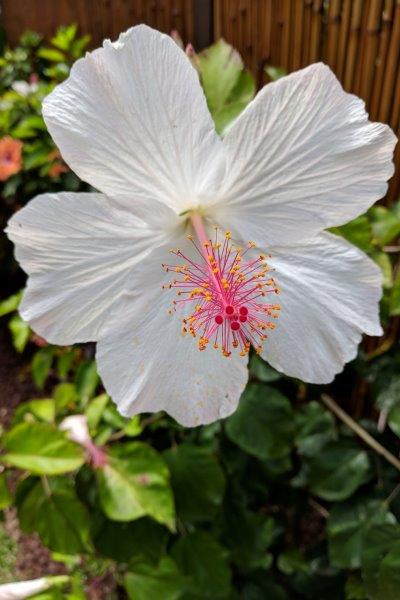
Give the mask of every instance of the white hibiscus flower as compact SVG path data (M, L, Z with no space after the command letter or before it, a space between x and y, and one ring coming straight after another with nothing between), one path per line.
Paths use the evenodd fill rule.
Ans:
M250 343L275 369L309 382L327 383L355 356L362 334L381 335L377 306L381 295L381 271L362 252L323 229L342 224L356 217L384 195L393 170L392 159L396 138L386 125L369 122L362 100L344 92L333 73L324 64L315 64L263 88L221 139L216 133L197 74L184 52L168 37L143 25L122 34L116 43L108 42L73 65L70 77L47 97L42 110L49 130L70 168L102 193L42 194L11 218L7 233L16 245L16 257L29 277L20 312L38 334L54 344L97 341L97 363L104 385L124 415L163 409L184 425L199 425L228 415L235 409L247 379L247 356ZM280 300L281 316L273 330ZM171 260L171 246L177 255Z

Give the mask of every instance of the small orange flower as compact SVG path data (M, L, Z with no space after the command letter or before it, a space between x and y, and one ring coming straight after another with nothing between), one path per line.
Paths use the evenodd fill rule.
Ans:
M57 178L63 173L67 172L69 170L67 166L62 159L59 151L55 148L48 156L49 161L55 161L50 168L48 173L49 177L53 178Z
M22 166L22 142L7 136L0 140L0 181L4 182L11 176L19 172Z

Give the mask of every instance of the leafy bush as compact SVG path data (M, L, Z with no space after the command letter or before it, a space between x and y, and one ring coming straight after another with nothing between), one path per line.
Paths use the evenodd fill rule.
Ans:
M381 313L388 332L377 344L367 340L356 358L329 388L307 385L280 375L253 354L250 363L251 379L236 413L219 423L186 430L162 414L127 419L120 416L100 385L90 345L64 348L54 347L34 335L16 313L21 294L16 290L15 265L3 260L13 286L13 294L0 304L0 314L8 324L14 349L30 361L30 372L38 394L15 410L12 425L1 438L0 510L15 505L23 532L36 532L70 576L69 584L38 596L43 600L85 597L85 586L92 577L114 576L118 597L146 600L244 599L251 600L298 598L325 600L398 600L400 585L400 489L398 485L400 420L399 352L395 345L400 304L400 277L397 240L400 233L400 204L391 207L377 206L360 218L334 231L366 251L383 269L385 290ZM42 98L66 76L72 62L83 52L88 40L76 37L76 27L61 28L48 47L34 34L24 35L18 48L4 52L1 78L1 134L23 141L22 168L2 184L2 220L39 191L86 188L64 165L46 131L40 112ZM255 85L237 53L222 40L197 56L191 52L191 60L198 71L218 129L222 134L255 94ZM345 419L337 409L337 402L351 415ZM268 68L271 77L283 75L279 70ZM71 422L71 415L84 415ZM336 420L329 408L342 418ZM22 78L27 85L15 85Z

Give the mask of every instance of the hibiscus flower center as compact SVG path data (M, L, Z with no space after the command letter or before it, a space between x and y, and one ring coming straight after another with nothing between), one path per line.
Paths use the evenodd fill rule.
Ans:
M259 354L267 337L267 331L275 328L274 319L278 318L280 306L266 301L267 296L279 294L279 289L264 255L249 251L255 249L255 244L250 241L245 249L232 243L230 231L225 232L221 242L221 234L216 226L213 240L208 238L201 217L196 214L191 216L191 221L197 237L187 235L195 251L195 259L189 258L179 248L170 251L182 260L181 264L163 264L164 271L177 273L179 275L163 288L176 289L177 298L173 302L170 314L175 314L180 307L186 315L182 318L182 332L198 339L198 348L203 351L211 341L214 349L220 349L225 357L229 357L233 349L237 349L242 357L247 355L252 344Z

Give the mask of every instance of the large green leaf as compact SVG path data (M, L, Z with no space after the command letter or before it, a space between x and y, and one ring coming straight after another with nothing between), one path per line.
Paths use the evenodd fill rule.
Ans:
M400 526L397 524L386 524L382 525L376 525L370 528L365 537L362 555L362 574L368 594L369 600L398 600L400 587Z
M328 537L329 553L331 564L340 568L359 568L361 564L361 556L365 534L372 525L377 525L387 523L394 523L396 520L393 514L389 512L387 506L382 501L374 500L368 500L362 496L358 500L335 505L332 509L329 516L327 529Z
M45 545L53 551L63 554L76 554L91 551L89 532L88 518L85 508L77 498L72 483L66 478L48 479L44 486L40 480L25 482L18 491L17 498L18 514L21 527L27 533L37 532Z
M270 565L272 557L267 551L272 544L280 530L272 517L252 512L242 506L236 504L228 498L224 505L222 524L222 534L225 545L229 548L231 560L235 563L243 574L257 568L266 569Z
M124 585L130 600L178 600L187 586L187 579L180 573L178 567L170 557L164 556L157 567L144 563L136 565L131 571L126 574L124 581Z
M120 562L141 563L158 563L166 546L168 535L168 530L164 527L148 517L144 517L131 522L121 522L111 521L107 519L102 515L98 515L93 522L92 530L92 534L96 548L102 555Z
M226 420L226 432L229 438L245 451L261 459L272 460L281 458L290 454L294 432L294 416L290 403L286 397L272 387L254 383L249 385L243 394L237 411Z
M197 64L208 105L216 126L217 131L221 133L233 119L237 117L254 96L255 90L255 84L251 74L245 71L242 59L236 50L222 39L199 54L197 58Z
M300 453L307 456L312 456L319 452L322 447L329 441L335 440L337 436L333 416L317 402L309 402L296 412L295 416L296 430L295 443Z
M231 574L227 557L227 551L215 541L215 539L208 533L197 531L180 538L174 545L171 551L172 556L178 565L182 573L191 578L192 583L188 592L184 597L188 599L214 600L226 598L229 596Z
M114 447L110 450L108 463L97 472L101 505L105 513L110 519L118 521L130 521L147 515L152 517L159 522L167 525L170 529L174 529L174 506L172 493L169 480L169 471L161 456L147 444L140 442L133 442Z
M224 474L215 456L207 449L188 444L183 444L168 451L164 455L171 473L171 482L175 498L178 517L185 521L209 520L213 518L216 510L221 504L223 496L225 484Z
M351 496L359 486L367 480L370 474L370 465L367 453L350 439L341 439L335 442L329 442L315 455L307 458L307 462L303 463L301 472L295 483L308 484L312 493L326 500L333 501L339 501L344 500Z
M65 433L58 430L48 423L21 423L8 432L4 437L3 441L5 453L1 458L3 463L29 471L34 474L39 474L55 475L75 470L83 465L85 458L82 448L67 438Z

